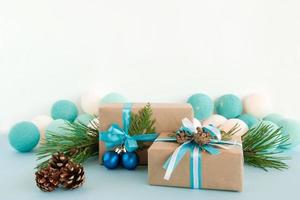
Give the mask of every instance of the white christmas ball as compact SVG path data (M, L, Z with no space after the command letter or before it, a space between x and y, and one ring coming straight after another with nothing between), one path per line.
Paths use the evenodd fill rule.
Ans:
M239 119L230 119L228 120L218 128L222 129L221 130L226 132L230 131L233 127L237 125L238 126L237 129L238 131L234 134L237 135L241 136L245 134L249 129L246 123Z
M215 126L216 127L218 127L227 121L227 119L223 116L216 114L211 115L208 119L207 119L202 122L203 126L207 126L211 124Z
M35 124L38 128L40 132L40 139L45 139L45 133L46 129L48 126L53 120L50 116L46 115L40 115L36 117L31 120L31 122Z
M82 110L86 113L93 115L98 115L98 111L100 103L101 97L101 95L96 91L91 91L81 96L80 103Z
M265 116L270 113L272 106L269 97L263 94L252 94L248 96L246 96L243 100L243 105L245 113L250 114L258 118L261 118Z

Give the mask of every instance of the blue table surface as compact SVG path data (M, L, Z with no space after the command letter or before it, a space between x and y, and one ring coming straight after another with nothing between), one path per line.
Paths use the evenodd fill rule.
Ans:
M174 199L187 199L224 200L228 199L232 200L237 199L249 200L260 199L268 199L277 200L287 199L291 200L300 198L298 191L300 188L300 154L299 148L287 153L293 158L288 161L290 168L284 171L271 170L268 172L249 166L245 166L244 177L244 192L234 192L210 190L198 190L170 187L150 186L147 182L147 167L140 167L134 171L128 171L123 169L113 170L108 170L98 164L96 159L92 160L85 164L86 180L85 184L81 188L71 191L66 191L59 189L53 192L49 193L42 192L36 187L34 179L34 168L36 164L34 152L28 153L19 153L15 151L9 146L6 135L0 135L0 200L16 199L29 200L42 199L44 200L49 199L70 199L74 200L79 199L119 199L123 200L130 199Z

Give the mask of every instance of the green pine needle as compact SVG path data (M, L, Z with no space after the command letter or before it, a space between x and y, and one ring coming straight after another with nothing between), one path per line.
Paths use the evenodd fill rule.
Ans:
M243 142L244 162L249 165L256 167L261 168L266 171L269 168L280 170L287 169L288 165L283 161L290 159L287 157L282 157L278 155L283 152L282 150L278 150L277 146L288 146L289 136L281 134L281 128L275 129L270 125L266 125L262 123L256 127L249 130L242 138Z
M79 122L74 123L66 122L66 127L62 128L66 133L63 134L50 132L46 132L47 136L45 140L41 142L41 146L38 149L37 153L38 169L46 167L48 164L49 160L54 153L59 152L63 152L67 156L71 158L71 160L77 163L83 163L90 158L98 155L98 130L99 124L91 120L91 126L85 125Z

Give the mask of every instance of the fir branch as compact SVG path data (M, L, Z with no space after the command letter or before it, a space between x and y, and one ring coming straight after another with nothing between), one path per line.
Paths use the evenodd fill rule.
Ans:
M227 140L231 140L233 135L237 133L237 132L241 130L240 126L238 124L234 124L236 125L234 126L227 132L221 130L221 131L222 140L229 141Z
M251 129L242 137L243 145L244 158L244 162L249 165L261 168L266 171L269 168L273 168L279 170L287 169L288 165L283 161L290 159L287 157L282 157L278 155L283 151L278 149L278 145L288 146L289 136L287 135L281 135L281 128L275 129L270 125L266 125L262 123L256 127Z
M152 119L153 112L150 103L147 104L135 114L136 113L131 113L131 120L129 130L129 134L132 135L144 134L151 133L155 133L155 129L154 125L155 123L155 119Z
M63 152L67 156L73 161L77 163L81 163L85 162L89 158L98 155L98 129L99 125L98 122L91 121L89 126L83 124L79 122L74 123L66 122L66 127L62 128L67 133L63 133L46 132L47 138L41 142L41 146L38 148L37 155L37 161L39 162L37 166L39 169L47 166L50 159L53 153L59 152Z

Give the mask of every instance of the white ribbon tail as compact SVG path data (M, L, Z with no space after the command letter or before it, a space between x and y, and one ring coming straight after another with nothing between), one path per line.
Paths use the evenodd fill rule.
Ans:
M199 188L199 169L198 171L199 167L199 149L198 147L194 147L193 152L193 181L195 190L197 188Z

